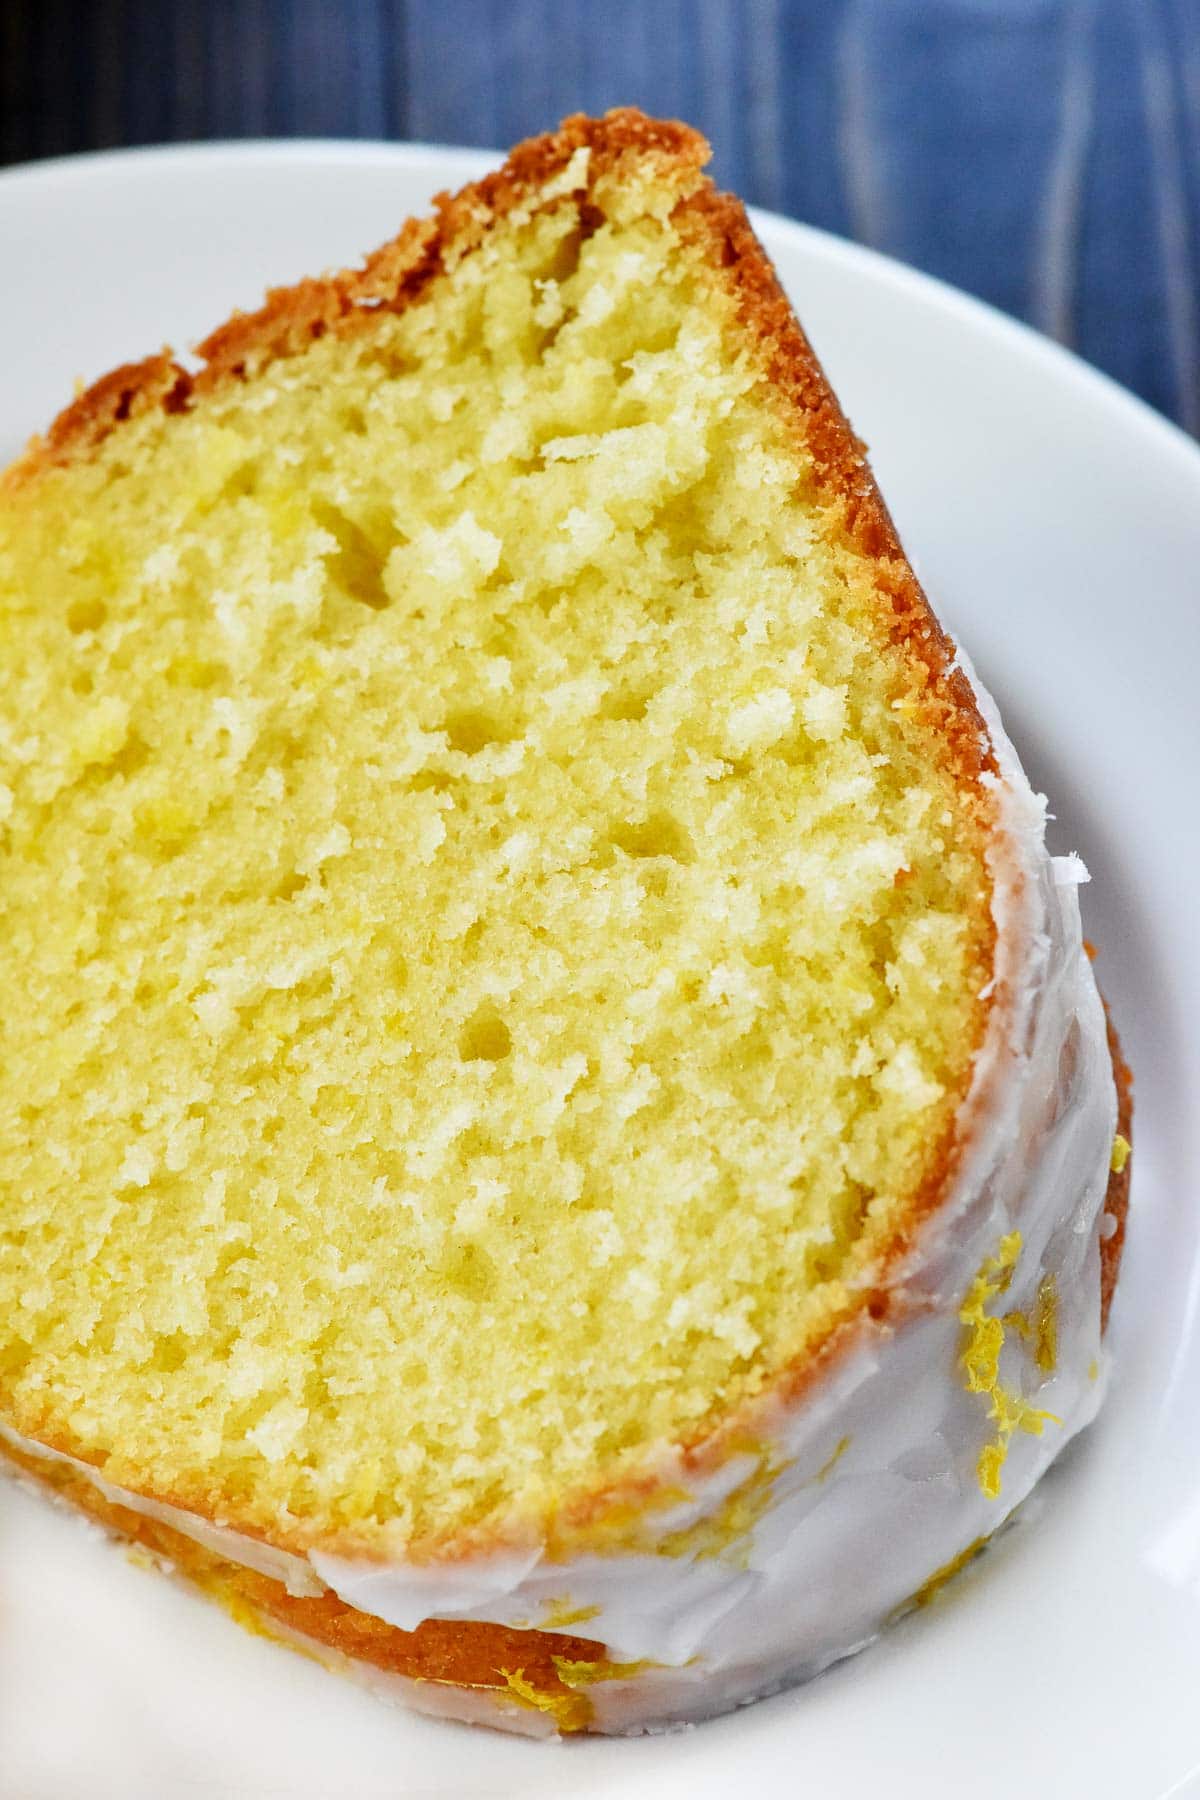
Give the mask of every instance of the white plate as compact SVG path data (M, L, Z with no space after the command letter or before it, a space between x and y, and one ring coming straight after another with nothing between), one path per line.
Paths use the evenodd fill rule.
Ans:
M1054 800L1056 848L1077 847L1094 872L1084 915L1138 1080L1135 1212L1112 1330L1116 1374L1103 1418L1045 1482L1019 1524L934 1605L816 1683L722 1721L666 1738L540 1746L398 1713L296 1656L239 1632L220 1611L131 1563L84 1524L0 1482L0 1795L144 1796L651 1795L809 1794L825 1798L1036 1795L1152 1800L1200 1790L1200 1013L1197 676L1200 671L1200 452L1192 442L1080 363L978 304L867 252L773 216L757 223L851 417L870 441L883 488L927 584L997 696L1032 777ZM473 177L484 158L440 149L295 143L125 153L43 165L0 176L0 459L69 398L70 383L170 341L184 346L270 283L357 258L442 188Z

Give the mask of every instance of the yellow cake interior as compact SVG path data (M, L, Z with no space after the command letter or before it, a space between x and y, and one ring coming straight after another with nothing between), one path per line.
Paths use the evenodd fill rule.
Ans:
M133 417L91 453L0 492L0 1415L27 1432L59 1436L118 1481L221 1507L269 1533L299 1519L319 1535L388 1524L413 1539L550 1503L554 1493L631 1464L649 1442L693 1437L814 1343L942 1150L981 1029L990 947L980 799L920 718L920 681L874 623L870 571L823 500L702 251L647 206L585 233L568 203L500 225L415 305L206 393L189 412Z

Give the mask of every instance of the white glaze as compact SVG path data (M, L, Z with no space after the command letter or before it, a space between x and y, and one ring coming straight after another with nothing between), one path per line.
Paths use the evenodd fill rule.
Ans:
M811 1393L762 1422L779 1472L766 1507L745 1540L718 1555L609 1552L551 1562L540 1548L442 1565L355 1562L313 1550L306 1562L175 1509L113 1488L86 1465L69 1460L115 1501L158 1518L220 1553L309 1593L324 1583L350 1604L407 1631L431 1617L537 1625L555 1602L597 1610L580 1629L605 1644L614 1662L650 1661L661 1666L588 1688L598 1730L643 1731L705 1717L810 1676L871 1640L937 1570L999 1527L1070 1438L1094 1417L1102 1395L1099 1245L1117 1107L1103 1012L1082 943L1076 884L1087 876L1077 858L1050 859L1044 845L1044 805L1033 795L990 701L961 657L987 723L999 768L1000 827L991 856L998 996L962 1116L968 1147L952 1191L928 1223L899 1281L907 1307L898 1325L865 1323ZM999 1498L987 1499L976 1476L980 1449L994 1437L987 1396L965 1390L960 1307L978 1269L1012 1230L1021 1232L1022 1249L1003 1303L1005 1310L1030 1310L1045 1276L1053 1275L1058 1293L1057 1364L1045 1375L1015 1333L1006 1340L1002 1378L1063 1423L1011 1438ZM388 1690L427 1710L525 1731L543 1722L511 1698L388 1679ZM756 1465L737 1457L692 1487L692 1503L652 1516L659 1539L710 1516ZM672 1486L688 1483L677 1454L665 1450L655 1466Z
M282 1583L290 1594L311 1596L325 1591L325 1586L304 1557L248 1537L247 1535L164 1502L148 1498L107 1481L92 1465L21 1435L0 1419L0 1442L29 1457L66 1466L89 1481L109 1502L173 1528L219 1557L232 1561Z

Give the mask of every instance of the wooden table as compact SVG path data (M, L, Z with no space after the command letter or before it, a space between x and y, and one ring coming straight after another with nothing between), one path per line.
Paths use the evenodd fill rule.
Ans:
M976 293L1061 340L1194 432L1200 431L1200 0L0 0L0 159L7 162L121 144L236 136L332 135L505 145L574 111L628 102L695 122L714 142L716 175L751 200L865 242Z

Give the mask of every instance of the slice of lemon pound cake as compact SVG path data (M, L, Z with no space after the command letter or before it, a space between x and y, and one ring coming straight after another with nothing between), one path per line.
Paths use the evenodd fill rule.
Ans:
M697 134L629 111L567 122L349 272L281 291L214 334L191 373L161 355L102 379L35 441L0 486L0 982L0 1433L15 1462L265 1626L426 1709L531 1731L628 1729L703 1716L816 1670L865 1641L997 1527L1100 1400L1102 1294L1111 1288L1125 1204L1113 1055L1079 930L1074 865L1046 857L1042 816L988 702L930 612L851 434L738 203L713 191Z

